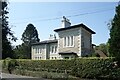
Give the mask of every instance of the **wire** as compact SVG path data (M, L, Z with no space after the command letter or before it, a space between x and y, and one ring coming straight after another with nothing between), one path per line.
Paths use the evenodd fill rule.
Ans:
M100 13L108 11L115 9L113 8L109 9L99 10L96 11L84 13L72 15L65 16L69 18L70 17L75 17L85 15L91 14ZM37 20L33 20L34 22L43 21L47 21L60 19L63 17L55 17L57 18L44 19ZM23 21L25 22L12 23L10 24L17 24L26 23L28 21Z
M108 11L113 10L113 8L111 9L98 11L89 12L80 14L78 14L70 16L65 16L68 17L74 17L83 15L92 14L104 12Z
M107 8L111 8L109 6L113 5L112 4L110 5L106 5L104 8L103 6L99 7L96 7L92 8L94 7L89 8L91 7L87 8L83 8L71 10L65 10L62 12L70 12L68 13L72 12L76 12L79 11L88 10L86 11L93 9L91 10L99 9L103 8L103 9ZM37 15L36 17L34 16L26 18L20 18L20 20L22 20L34 18L39 18ZM15 20L15 21L19 19L12 19L10 20ZM59 12L61 12L60 10Z

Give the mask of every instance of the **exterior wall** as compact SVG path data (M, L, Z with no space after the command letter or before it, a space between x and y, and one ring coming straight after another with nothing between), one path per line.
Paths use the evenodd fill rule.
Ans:
M81 47L81 45L80 47L81 43L80 39L81 40L80 34L81 36L81 32L80 28L74 28L76 29L72 29L61 31L58 32L59 37L58 44L59 42L58 47L59 45L58 50L60 52L73 52L77 53L78 56L81 56L81 52L79 48ZM65 47L64 44L64 37L66 37L67 36L74 36L74 45L71 47Z
M54 59L66 59L64 58L69 57L69 59L73 58L76 56L74 55L70 55L72 54L66 55L60 55L57 53L64 52L69 52L67 53L72 52L77 53L78 57L80 57L85 56L90 54L92 49L92 34L83 28L81 27L77 28L75 28L67 30L60 31L58 32L59 40L58 38L58 43L51 43L45 44L33 45L32 48L32 59L35 60L39 60ZM64 40L64 38L68 36L73 36L73 44L74 42L73 46L65 46L64 43L65 45ZM52 52L52 47L54 47L54 49ZM55 46L57 47L55 52Z
M55 51L53 52L51 51L51 47L57 46L59 44L55 43L49 43L51 44L46 44L36 45L32 46L32 59L35 60L40 60L53 59L60 59L60 57L58 53L58 46L55 53ZM38 49L39 51L35 50ZM40 50L41 50L42 51L40 51Z
M40 60L41 59L46 60L47 56L46 58L46 45L36 45L32 46L32 59L35 60ZM38 52L38 50L39 50L39 51ZM40 52L40 50L41 50L41 51Z
M50 59L60 59L60 57L58 53L58 44L56 43L51 43L50 45L49 43L49 48L50 52L49 50ZM53 47L53 52L52 50ZM55 48L56 46L56 50Z
M92 45L92 39L91 38L92 34L83 28L81 28L81 35L82 33L81 40L81 46L82 54L80 55L84 56L89 55L91 53Z

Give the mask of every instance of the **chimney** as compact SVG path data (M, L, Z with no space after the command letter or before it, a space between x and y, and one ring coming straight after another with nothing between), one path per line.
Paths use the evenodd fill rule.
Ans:
M49 40L55 40L56 39L56 35L54 34L55 35L50 34Z
M71 24L69 19L68 19L64 16L63 15L62 24L62 28L70 27Z

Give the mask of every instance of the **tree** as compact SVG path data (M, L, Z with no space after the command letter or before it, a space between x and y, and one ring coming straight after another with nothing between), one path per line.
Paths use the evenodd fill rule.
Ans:
M2 57L3 59L9 57L13 58L11 57L13 57L13 52L10 40L12 41L16 41L17 39L13 34L10 27L9 26L7 19L10 18L6 15L10 12L7 11L8 7L7 9L8 4L7 0L6 1L4 0L5 1L0 1L1 4L2 2L2 7L0 11L1 15L0 14L0 18L2 22L1 26L2 24ZM8 39L8 37L9 37L9 38Z
M15 48L14 50L13 48L14 52L14 58L17 59L24 59L28 57L23 53L26 53L25 49L26 51L26 49L22 43L21 45L17 45Z
M26 54L28 58L31 58L31 47L32 43L40 42L39 41L40 39L38 37L38 33L36 29L33 24L28 24L25 30L22 35L23 46L27 49L24 51L26 51L25 55Z
M115 57L115 60L117 60L119 65L120 65L120 6L119 4L116 8L116 12L114 17L111 23L112 27L111 25L110 33L109 46L109 52L111 56Z
M24 44L23 42L22 44L17 46L13 49L14 51L14 55L13 55L15 59L23 59L30 58L27 56L31 56L28 54L28 50L30 49L28 49L29 47L25 45Z

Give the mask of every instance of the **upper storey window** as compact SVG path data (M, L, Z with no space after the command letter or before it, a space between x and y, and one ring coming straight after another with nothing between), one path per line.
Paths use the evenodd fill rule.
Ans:
M74 45L74 36L67 36L65 37L64 38L64 46L67 47L73 47Z

